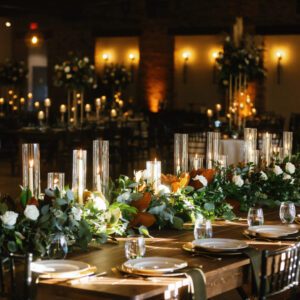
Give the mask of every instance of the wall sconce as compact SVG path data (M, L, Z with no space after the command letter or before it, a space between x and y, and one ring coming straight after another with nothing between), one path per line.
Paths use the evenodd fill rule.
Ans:
M105 65L109 60L109 55L106 53L105 52L102 56L102 60L103 58Z
M187 75L188 69L188 61L190 57L190 53L188 52L183 52L182 56L184 60L183 69L183 82L184 84L187 83L187 77L188 73Z
M280 84L281 82L282 65L281 62L283 57L283 53L281 51L277 51L276 53L277 61L277 84Z
M135 71L134 68L134 64L135 58L136 58L134 54L130 53L129 55L130 65L131 78L131 82L135 81L134 80Z

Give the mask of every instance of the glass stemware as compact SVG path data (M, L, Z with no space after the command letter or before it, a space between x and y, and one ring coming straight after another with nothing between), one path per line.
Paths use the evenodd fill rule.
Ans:
M146 252L146 248L145 241L144 237L141 235L131 235L133 236L129 236L125 243L125 255L127 259L133 259L140 258L144 256Z
M195 240L199 239L208 238L212 238L213 234L211 221L207 219L206 219L201 215L196 218L194 226L194 236Z
M296 215L296 209L294 203L290 202L282 202L280 206L280 208L279 215L282 222L283 223L290 224L294 222Z
M68 252L68 245L67 240L64 234L62 233L56 233L58 234L53 234L49 236L49 245L47 253L49 258L54 259L64 259L66 256Z
M250 209L249 207L247 219L248 224L249 228L251 226L263 225L264 223L264 216L262 208L257 208L251 207Z

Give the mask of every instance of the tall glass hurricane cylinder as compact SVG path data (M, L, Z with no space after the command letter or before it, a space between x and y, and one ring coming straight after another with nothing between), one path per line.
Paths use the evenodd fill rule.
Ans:
M183 172L188 172L188 134L184 134L176 133L174 136L174 172L177 176Z
M39 144L22 144L22 162L23 182L23 186L24 188L28 188L36 199L39 197L40 193L40 151Z
M213 164L218 161L219 157L220 149L220 139L221 135L220 132L208 132L207 135L207 140L206 159L206 167L209 169L213 168Z
M93 187L94 191L98 191L103 193L106 197L108 196L109 176L109 141L105 140L98 139L93 141Z
M72 183L72 189L74 193L76 198L80 204L83 204L83 197L84 191L86 187L86 181L87 151L85 150L79 149L77 150L73 150L73 162Z

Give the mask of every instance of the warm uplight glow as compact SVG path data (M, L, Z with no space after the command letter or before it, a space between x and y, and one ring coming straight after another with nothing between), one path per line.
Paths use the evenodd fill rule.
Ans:
M212 55L212 56L215 60L218 56L218 52L213 52Z
M182 56L185 61L187 61L190 57L190 53L188 52L183 52Z
M11 22L7 21L5 23L5 27L10 28L12 26Z
M207 115L210 119L213 115L213 113L212 109L207 109Z
M39 41L39 38L35 35L34 34L31 38L31 44L33 45L37 45Z

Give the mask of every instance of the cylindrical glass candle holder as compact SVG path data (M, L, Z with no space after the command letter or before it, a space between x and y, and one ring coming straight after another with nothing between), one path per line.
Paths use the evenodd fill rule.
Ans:
M109 141L105 140L98 139L93 141L93 189L96 191L102 192L106 197L108 196L109 180Z
M39 144L22 144L22 160L23 182L23 187L29 189L34 197L35 197L37 200L40 194L40 151Z
M293 132L288 131L284 131L283 134L283 153L284 157L288 157L290 158L292 154L293 142Z
M220 136L221 138L220 132L208 132L207 135L207 141L206 160L206 166L209 170L210 169L212 168L214 163L218 161L218 159L220 151Z
M262 154L264 161L267 167L268 166L269 166L271 161L272 147L272 135L269 133L267 132L262 134Z
M247 163L252 162L253 164L254 160L255 151L257 148L257 129L255 128L245 128L244 131L244 138L245 162Z
M198 155L199 154L196 154L191 157L190 158L190 170L198 170L202 168L203 168L203 157Z
M153 187L155 193L158 193L160 184L161 184L161 161L157 161L156 159L153 161L147 161L146 164L147 173L149 177L149 182Z
M174 135L174 174L179 175L183 172L188 172L188 134L183 134L177 133L175 134Z
M218 163L221 168L226 168L227 166L227 155L219 155L218 159Z
M54 172L49 172L48 175L47 188L54 190L57 188L61 193L64 189L65 183L65 175L64 173Z
M86 187L86 177L87 155L87 151L85 150L79 149L77 150L73 150L73 162L72 183L72 189L76 198L77 198L79 203L83 205L83 194Z

